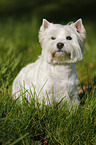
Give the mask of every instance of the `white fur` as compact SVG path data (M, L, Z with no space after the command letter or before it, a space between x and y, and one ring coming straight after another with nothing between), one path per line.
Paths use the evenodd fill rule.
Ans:
M12 94L16 93L17 98L19 93L20 95L20 90L28 90L30 93L30 88L32 92L34 95L34 87L40 103L43 99L44 97L47 105L47 94L48 94L50 101L50 103L54 95L54 100L57 101L65 97L65 101L66 99L70 104L70 102L74 102L78 104L79 100L78 99L78 92L77 88L78 84L78 80L75 68L75 66L74 62L76 62L83 59L83 47L85 40L85 30L81 19L70 25L66 25L54 24L48 22L47 20L43 19L43 21L39 34L39 42L41 43L42 49L42 53L38 60L34 63L32 63L23 68L14 80L12 88ZM58 51L57 44L63 42L64 46L61 50L63 51ZM71 36L72 40L67 40L66 36ZM54 40L51 38L54 37ZM29 93L25 94L28 95L28 94Z

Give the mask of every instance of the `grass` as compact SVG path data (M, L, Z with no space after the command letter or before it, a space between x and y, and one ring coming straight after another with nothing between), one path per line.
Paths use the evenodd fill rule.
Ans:
M11 93L12 82L15 77L21 68L27 64L36 60L41 51L41 48L38 42L38 37L39 23L34 16L32 19L23 18L20 20L16 20L12 18L5 19L0 22L0 144L5 145L13 145L17 144L23 145L46 144L53 145L57 144L64 145L95 145L96 143L96 96L96 88L95 83L91 86L91 90L87 89L84 95L81 100L80 104L77 110L72 109L70 113L66 105L66 102L59 106L60 101L56 104L53 102L50 106L43 104L41 108L40 105L37 101L35 103L34 97L30 103L26 100L24 100L22 105L18 103L18 99L16 100L13 99ZM95 27L95 23L89 21L87 24L85 21L85 25L87 32L87 41L85 45L84 57L83 61L76 64L77 73L79 78L83 85L91 80L92 83L93 78L96 74L95 66L96 60L96 46L95 37L96 35L94 31L93 31Z

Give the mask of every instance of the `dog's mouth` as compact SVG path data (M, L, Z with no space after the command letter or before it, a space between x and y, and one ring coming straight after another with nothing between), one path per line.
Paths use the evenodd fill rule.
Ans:
M62 59L62 56L64 60L64 58L67 59L65 58L70 59L71 57L71 53L66 51L59 50L52 53L52 58L54 59L59 57L60 58L61 57Z

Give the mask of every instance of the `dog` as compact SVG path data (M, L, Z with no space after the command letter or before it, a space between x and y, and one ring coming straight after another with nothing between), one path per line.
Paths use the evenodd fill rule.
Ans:
M86 31L82 23L82 19L80 19L67 25L55 24L49 22L45 19L43 19L42 26L40 27L39 36L39 41L41 45L42 49L42 52L38 59L35 63L28 64L27 66L22 69L15 79L13 83L12 89L12 93L16 98L25 91L26 92L26 96L29 100L28 96L33 96L34 92L34 90L37 96L40 103L44 100L47 105L48 103L48 97L51 103L52 99L56 102L57 102L63 99L69 104L74 104L79 105L78 89L77 89L79 81L77 77L76 71L75 68L75 62L82 60L83 56L83 49L86 37ZM21 100L22 100L22 95L20 96Z

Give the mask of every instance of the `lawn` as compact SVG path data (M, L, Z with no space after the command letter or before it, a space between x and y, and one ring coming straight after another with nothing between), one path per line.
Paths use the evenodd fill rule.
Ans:
M84 25L86 29L87 33L87 38L84 49L84 59L76 64L76 68L78 76L80 80L80 84L84 89L84 93L81 97L81 101L78 109L73 110L69 111L66 105L66 102L61 105L59 101L56 105L53 101L49 107L43 103L42 107L40 107L40 104L32 98L32 100L30 103L26 100L24 100L22 106L18 101L13 99L11 93L12 82L22 67L31 62L33 62L37 59L41 52L41 48L38 42L38 34L39 28L41 24L35 17L28 19L27 18L15 19L12 17L0 20L0 144L5 145L24 145L45 144L54 145L58 144L63 145L96 145L96 135L95 137L96 131L96 84L95 80L96 72L96 42L95 38L96 38L95 28L96 22L90 21L84 21Z

